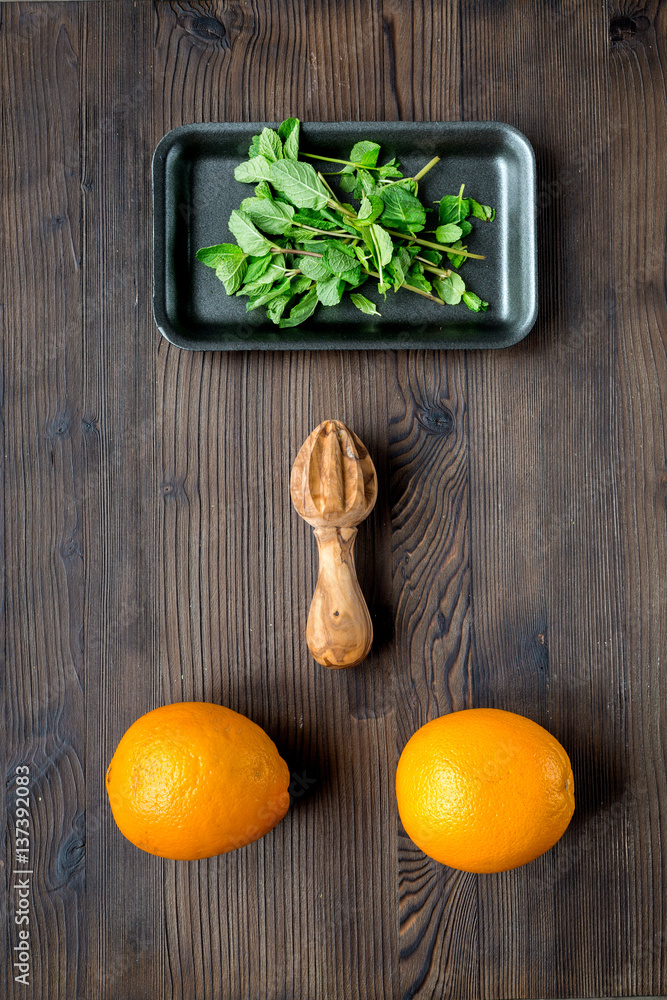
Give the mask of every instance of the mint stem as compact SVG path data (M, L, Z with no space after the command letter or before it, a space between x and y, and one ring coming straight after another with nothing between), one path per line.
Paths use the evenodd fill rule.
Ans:
M341 204L332 198L328 203L329 207L352 219L356 221L357 217L354 212L346 208Z
M330 237L350 238L357 239L357 237L352 237L352 235L346 231L332 231L320 229L302 223L298 223L299 227L300 228Z
M409 242L413 242L430 248L451 253L457 256L462 256L482 260L486 258L482 255L471 253L461 248L455 248L420 239L415 236L410 236L400 232L387 229L387 232L391 235Z
M427 259L418 255L414 258L421 262L425 269L442 277L450 277L452 273L452 270L439 268L431 264Z
M317 175L327 189L331 196L331 197L327 204L331 208L355 220L357 219L356 213L348 209L337 201L335 193L319 171Z
M324 254L299 249L283 248L271 248L271 253L294 254L322 258Z
M376 259L379 271L379 281L382 286L384 283L384 279L381 258L381 254L377 239L371 226L370 233L370 238L375 250Z
M414 174L413 180L417 182L433 167L440 161L440 157L436 156L430 161L415 175Z
M380 170L381 168L377 166L372 167L346 160L334 158L302 152L301 155L323 161L352 166L356 168L360 167L366 170Z
M441 305L445 304L443 300L423 290L409 284L408 285L405 281L399 286L427 298ZM379 279L380 275L378 273L366 268L363 269L371 276Z

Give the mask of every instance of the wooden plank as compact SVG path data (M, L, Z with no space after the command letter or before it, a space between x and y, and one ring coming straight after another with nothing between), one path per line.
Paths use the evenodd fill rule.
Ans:
M638 862L626 853L628 815L632 807L623 790L629 774L625 738L628 716L627 659L622 608L626 591L619 540L619 422L622 406L616 383L612 296L607 74L608 14L602 7L587 2L576 6L576 17L543 6L527 18L521 4L484 6L478 17L467 18L462 41L467 58L463 86L463 117L507 120L527 133L537 153L541 291L541 315L529 341L512 352L471 354L469 366L470 459L475 701L524 713L544 725L566 746L574 766L577 807L571 828L557 847L535 863L508 874L480 880L480 992L483 997L631 993L630 971L635 963L628 929L629 879Z
M664 499L667 482L667 450L665 427L667 372L667 329L664 294L667 197L663 140L667 126L667 96L665 87L667 10L656 1L634 7L630 15L621 9L612 11L610 55L614 210L614 277L616 320L616 375L619 396L622 550L626 583L623 621L627 659L626 685L633 709L627 724L628 759L624 803L627 811L629 872L628 929L630 958L623 984L628 993L663 994L667 992L667 949L665 939L667 880L667 846L661 828L667 796L667 773L664 750L667 707L660 693L667 639L667 510Z
M384 356L351 352L190 356L162 344L159 353L158 427L161 433L160 481L164 484L161 532L161 589L163 662L168 673L165 700L209 696L251 716L273 736L293 769L293 808L284 822L268 837L243 851L206 863L214 877L207 879L193 866L166 865L166 916L169 962L174 984L195 983L203 997L283 996L285 991L306 997L396 996L396 813L394 797L393 651L386 631L391 617L387 423ZM383 39L375 4L327 4L327 17L303 1L293 7L163 4L158 9L155 75L156 121L162 113L162 130L192 120L273 120L295 113L302 118L378 118L374 52ZM333 673L313 663L305 644L305 623L317 569L312 531L292 510L288 489L290 466L310 430L328 415L347 421L366 443L377 465L382 490L376 510L360 530L356 560L378 636L369 664L348 673ZM212 42L200 36L203 14Z
M73 997L82 985L77 960L86 965L84 908L86 739L85 730L85 661L86 583L94 555L85 549L85 484L82 449L82 362L80 336L82 293L82 243L77 110L80 86L80 15L76 6L55 3L48 18L28 4L15 4L2 9L0 74L3 95L2 208L4 300L2 309L4 480L4 570L6 607L3 666L3 715L8 739L5 766L11 829L14 823L15 766L30 767L30 910L30 981L56 998ZM14 948L19 943L12 874L15 864L13 836L6 836L2 888L4 997L25 996L26 986L15 981Z
M446 712L470 705L469 679L471 630L466 362L463 352L400 352L388 371L392 524L394 640L397 654L396 710L398 751L421 724ZM425 857L401 831L399 851L400 996L479 995L476 877L449 870ZM413 120L458 120L461 71L459 7L432 2L410 5L384 0L385 117Z
M83 192L83 311L75 332L84 372L82 395L83 457L86 486L85 536L92 562L86 583L87 815L86 929L88 958L79 996L107 998L162 995L166 972L163 912L162 862L135 848L120 835L106 803L104 774L119 740L132 721L161 703L163 679L158 643L157 566L158 511L155 434L156 334L152 324L150 259L151 59L153 13L149 4L120 3L86 3L81 6L83 56L80 165L79 181ZM61 960L75 964L75 956L64 953Z
M5 135L2 156L5 301L2 312L4 486L5 774L26 757L36 771L35 996L216 998L543 997L664 993L665 787L659 684L665 625L664 304L661 297L666 182L657 167L665 121L663 6L650 0L632 13L582 4L447 4L434 0L321 0L91 3L4 4L0 8ZM510 352L188 354L161 342L150 315L150 155L161 134L184 121L278 119L289 113L308 119L504 119L522 127L536 147L539 169L541 316L529 341ZM425 860L400 830L393 791L396 756L425 719L472 703L514 708L544 723L571 751L578 791L576 821L557 850L517 873L479 878ZM189 698L219 701L250 715L270 732L292 768L294 802L286 820L263 840L229 856L191 864L151 859L123 840L105 807L104 772L117 740L133 719L156 704ZM351 672L331 673L311 662L303 634L317 566L311 531L291 509L287 486L291 463L308 432L327 415L347 421L368 445L379 472L378 507L360 531L356 558L377 634L370 663ZM620 245L645 249L637 269L608 254L613 231ZM0 906L8 913L7 880L1 879ZM5 965L5 994L19 995Z
M397 732L400 750L418 727L444 713L470 707L469 683L471 634L467 428L464 355L441 352L400 352L396 358L396 383L387 392L393 403L391 421L391 478L395 635L398 663L396 694ZM399 843L401 996L461 994L475 996L478 992L477 919L477 877L451 870L425 857L403 832Z

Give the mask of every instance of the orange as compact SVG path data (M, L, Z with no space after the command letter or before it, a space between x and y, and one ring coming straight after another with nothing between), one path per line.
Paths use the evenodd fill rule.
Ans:
M284 817L289 805L289 770L272 740L258 725L232 709L202 702L189 702L163 706L140 717L123 735L107 771L106 786L114 818L122 833L136 846L149 853L170 859L198 859L224 853L251 843L266 834Z
M421 727L406 744L397 766L396 787L399 812L405 831L419 848L436 860L454 868L479 873L506 871L531 861L551 848L565 832L574 811L574 782L569 758L560 743L538 724L522 716L497 709L480 708L461 711L437 718Z

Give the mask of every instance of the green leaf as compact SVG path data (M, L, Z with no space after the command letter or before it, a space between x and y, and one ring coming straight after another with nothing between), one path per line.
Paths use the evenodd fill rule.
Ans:
M236 238L240 247L247 253L256 256L262 256L269 252L272 245L257 229L248 215L242 211L234 210L231 215L227 226Z
M248 259L248 267L244 279L245 283L250 283L255 281L264 275L276 256L272 253L268 253L260 257L252 257Z
M314 233L310 228L304 228L293 226L286 234L290 242L298 244L310 244L315 238L316 240L318 234Z
M350 297L355 306L364 313L369 315L378 316L382 315L378 311L374 303L360 293L352 293Z
M344 279L349 290L362 286L362 285L371 278L366 272L360 270L359 276L354 280L350 278Z
M360 207L357 216L359 224L366 226L373 224L379 217L382 213L384 209L384 203L381 198L373 195L369 198L364 194L362 198Z
M234 175L236 180L243 183L253 183L264 180L270 180L270 165L268 160L264 156L258 155L253 158L237 165L234 171Z
M325 207L329 199L329 194L311 165L297 161L284 159L272 164L270 168L270 179L274 186L293 202L297 208L321 209Z
M216 269L216 276L223 284L228 295L233 295L242 283L247 265L245 256L233 264L219 265Z
M397 250L396 255L400 263L402 268L406 273L410 265L410 262L412 258L410 251L411 248L401 247Z
M318 300L316 287L313 287L294 305L289 314L289 318L280 320L278 325L282 328L294 327L302 323L310 317L318 304Z
M358 237L359 233L357 226L352 224L344 218L340 218L339 227L340 228L345 230L355 237ZM352 206L350 206L350 210L353 210ZM346 204L345 202L340 204Z
M460 268L467 258L463 255L459 255L450 252L445 252L451 263L454 268ZM463 246L462 241L458 240L452 244L452 248L455 249Z
M391 238L382 226L374 223L370 228L379 253L379 265L384 266L391 262L393 251L393 243Z
M355 197L360 199L364 195L369 195L375 190L375 180L369 172L360 167L357 170L357 184L355 187Z
M483 221L492 221L495 217L495 209L485 205L482 205L473 199L469 198L472 216Z
M454 223L448 223L437 228L435 233L437 242L447 245L450 245L461 238L462 234L462 228Z
M472 230L473 226L469 221L465 220L460 220L457 225L461 230L461 235L464 237L468 235Z
M364 195L361 200L361 204L357 213L357 217L359 221L366 219L371 215L373 207L371 201Z
M416 197L400 187L393 186L382 189L382 197L385 204L385 208L380 218L383 226L396 228L414 233L424 228L426 217L426 209Z
M442 252L427 248L420 248L420 257L422 257L430 263L434 265L440 265L442 258Z
M320 212L307 209L303 209L295 213L293 218L293 222L327 231L335 230L339 228L337 224L329 220Z
M223 284L228 295L233 295L242 283L247 266L245 256L234 263L230 262L228 264L220 265L216 268L216 276Z
M312 279L318 281L332 277L332 273L322 258L301 256L296 258L295 265L306 275Z
M329 276L317 281L316 289L319 302L324 306L330 307L338 304L341 300L342 295L345 288L345 282L341 279L335 276Z
M447 303L451 305L457 305L461 300L462 291L465 291L465 285L458 275L452 275L443 279L434 279L433 284L439 296ZM456 283L453 279L457 279ZM463 288L459 287L463 284Z
M343 172L339 178L339 185L342 191L346 193L350 193L354 191L357 184L356 174L352 172Z
M398 291L405 278L406 273L410 263L410 256L405 248L401 247L394 254L388 265L388 271L393 280L394 291Z
M353 287L355 287L360 284L366 279L367 275L362 278L363 273L360 266L358 265L351 270L340 275L340 276L345 282Z
M355 259L355 253L354 246L342 242L336 238L329 237L322 241L322 245L339 251L351 259Z
M360 271L360 267L355 258L351 259L350 255L337 247L329 245L324 252L323 260L332 273L347 280L355 280Z
M405 190L415 196L417 195L418 189L418 183L413 178L409 177L410 178L404 178L391 185L394 187Z
M372 228L371 226L361 229L361 235L365 246L370 252L371 257L374 257L378 254L372 236ZM358 244L354 245L358 247Z
M197 259L208 266L215 268L216 275L223 284L228 295L233 295L240 286L243 280L248 266L246 256L240 247L233 244L221 244L206 248L201 248L196 255Z
M283 154L285 158L296 161L299 153L299 142L300 122L298 118L289 118L281 123L278 130L278 134L283 141Z
M350 153L349 160L363 167L375 167L377 162L381 147L377 143L367 140L363 140L356 143L353 147Z
M268 317L277 325L287 305L292 297L290 293L288 293L275 297L271 302L267 303L266 309Z
M255 197L258 199L264 199L273 201L273 194L269 184L266 180L262 180L257 185L255 189Z
M469 199L464 199L457 195L452 196L446 195L439 202L439 225L456 224L465 219L470 213L470 206Z
M236 244L223 244L225 243L201 248L196 252L196 259L210 267L215 268L227 260L245 255Z
M267 304L279 296L290 292L291 278L286 278L283 282L266 292L258 295L250 299L246 306L246 311L251 311L263 305Z
M266 271L259 277L250 283L247 276L240 291L240 294L254 295L255 293L262 294L268 290L268 286L272 285L274 282L283 280L285 275L284 258L280 257L280 263L276 262L272 263ZM277 258L281 255L273 255Z
M406 279L407 283L429 293L432 293L432 284L423 276L423 270L419 264L413 264L408 273Z
M260 136L255 134L252 138L248 154L250 158L254 158L260 155L259 144Z
M292 206L283 202L270 201L264 198L249 198L242 201L241 208L259 229L272 234L285 234L290 228L292 224L292 219L295 210Z
M291 287L292 295L300 294L303 291L307 290L312 284L311 280L306 276L300 276L294 279Z
M477 312L487 310L489 303L483 300L473 292L467 291L463 293L462 298L467 307L472 311Z
M269 291L275 280L275 276L272 274L266 282L259 280L252 282L244 283L235 294L240 297L245 296L252 298L259 295L263 295ZM283 278L283 273L279 276Z
M278 134L270 128L264 128L261 133L259 139L259 153L270 163L283 159L283 154L282 143Z
M365 266L369 260L372 260L372 253L366 251L364 247L358 244L355 244L354 248L356 256L360 263Z
M314 233L310 233L311 239L309 242L304 241L300 241L299 249L302 251L308 251L320 254L323 254L328 244L327 241L319 237Z
M377 173L378 179L383 180L390 178L402 178L402 171L400 170L398 162L394 159L380 167Z

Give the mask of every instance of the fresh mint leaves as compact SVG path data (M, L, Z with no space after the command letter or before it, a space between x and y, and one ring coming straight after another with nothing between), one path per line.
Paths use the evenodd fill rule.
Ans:
M245 183L253 183L261 181L268 181L270 177L270 163L262 156L258 154L253 158L243 162L235 168L234 174L237 181Z
M197 258L208 266L215 269L216 275L223 284L228 295L233 295L240 287L245 277L248 267L246 255L240 247L234 244L222 244L202 249L197 253Z
M278 136L283 142L283 154L284 158L292 160L298 160L299 148L300 121L295 118L289 118L280 125L278 131Z
M246 198L241 204L242 211L248 216L255 226L267 233L278 235L285 235L291 227L295 211L294 207L288 203L275 201L265 198Z
M417 197L404 188L397 185L385 187L382 191L381 197L385 207L381 217L381 223L388 227L397 228L413 234L424 229L426 221L426 210Z
M347 293L355 307L368 316L380 316L375 303L356 290L373 278L381 295L402 290L424 296L440 306L464 304L473 312L485 311L489 305L467 287L458 270L469 258L484 259L469 251L464 241L474 230L473 220L493 222L495 210L463 195L463 184L457 195L445 195L437 204L437 219L426 233L428 210L419 198L419 180L439 161L437 156L412 177L404 177L397 160L380 163L381 147L370 139L357 141L346 159L299 151L300 121L290 117L276 130L265 128L252 139L247 160L235 167L236 181L256 185L253 196L244 198L227 223L237 242L200 248L196 259L214 269L228 294L248 297L247 311L265 307L268 317L281 328L299 326L319 307L335 307ZM339 190L359 202L357 206L333 190L326 178L336 177Z
M381 315L378 311L374 303L367 299L363 294L357 293L351 293L351 299L354 305L362 312L369 315Z
M236 238L239 246L246 253L254 256L263 255L271 251L272 245L270 241L260 233L248 215L241 210L234 210L231 215L228 224L230 230Z
M327 206L329 199L329 195L323 183L311 165L300 161L282 159L273 163L270 170L270 181L277 190L291 201L294 206L299 209L321 209Z

